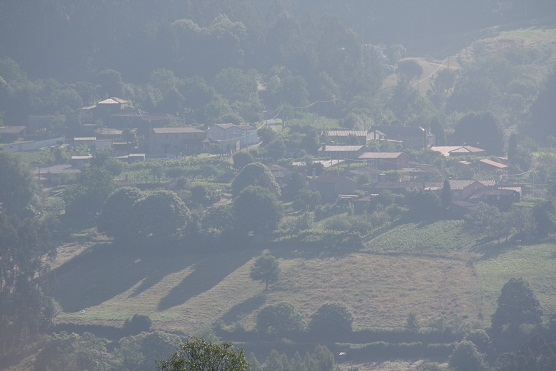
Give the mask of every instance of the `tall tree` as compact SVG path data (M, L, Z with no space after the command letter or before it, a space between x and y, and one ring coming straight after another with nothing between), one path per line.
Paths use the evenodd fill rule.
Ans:
M20 160L16 155L4 151L0 151L0 203L8 214L15 214L21 216L30 214L28 207L31 201L35 188L31 172Z
M444 208L444 209L448 209L450 206L452 202L452 193L450 183L448 179L445 179L442 190L441 197L441 203Z
M32 336L47 329L51 324L52 319L55 314L55 307L53 301L46 293L46 286L43 278L47 268L47 256L53 256L44 226L35 218L26 218L22 219L8 216L0 205L0 355L5 355L26 344Z
M254 280L260 281L265 283L265 290L268 290L269 284L277 282L280 274L280 269L278 260L274 256L270 255L264 255L256 259L256 260L251 267L250 272L250 277Z
M504 143L504 136L498 120L490 113L486 112L476 113L472 112L467 114L456 123L453 138L454 144L459 145L465 144L482 148L493 154L499 154L503 153Z
M521 278L512 278L502 287L500 295L497 301L498 305L496 310L491 319L493 331L497 334L501 334L506 333L511 334L519 331L519 326L523 324L538 326L542 324L542 316L543 312L541 306L528 282Z
M545 143L549 137L556 137L556 126L554 122L554 118L556 114L556 106L554 103L554 98L556 95L556 68L549 76L543 88L539 93L536 99L530 108L531 116L531 134L537 139Z

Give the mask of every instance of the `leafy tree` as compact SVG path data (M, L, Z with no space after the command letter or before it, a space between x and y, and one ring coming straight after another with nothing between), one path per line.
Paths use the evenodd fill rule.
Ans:
M235 226L239 231L243 231L245 234L254 233L254 235L267 236L275 230L282 216L282 211L276 196L267 189L257 186L248 186L234 199L232 207L234 218Z
M160 241L171 241L180 237L190 218L189 210L184 203L175 192L163 190L159 190L148 194L134 204L133 218L132 222L138 238L143 238L154 239Z
M423 69L421 65L416 61L412 59L403 60L398 63L397 68L397 72L406 76L410 80L411 80L422 75Z
M130 187L125 187L119 189L111 194L106 200L100 212L97 217L97 227L99 231L115 238L116 240L121 241L132 238L134 231L131 222L134 211L134 204L141 198L143 194L138 188Z
M477 346L477 348L480 352L484 354L488 354L492 350L492 346L490 338L488 334L485 330L481 329L476 329L468 334L464 339L470 341Z
M409 210L407 215L410 220L418 221L423 219L430 220L436 220L440 215L442 208L441 200L435 193L427 191L420 191L418 192L409 192L405 195L404 200Z
M532 128L531 129L531 134L538 140L544 143L548 143L547 139L551 137L556 137L556 127L553 119L556 113L556 108L554 104L554 97L556 94L556 70L553 70L547 79L544 86L530 108Z
M521 370L552 370L556 369L556 343L547 341L542 335L535 335L516 351L512 353L505 353L498 357L496 364L496 370L506 371Z
M322 197L320 192L316 191L312 191L306 188L300 190L297 196L294 201L295 207L302 210L310 211L315 209L321 202Z
M256 75L253 73L246 73L237 68L225 68L215 75L215 83L214 85L216 90L231 102L235 101L248 100L250 95L257 95L257 84Z
M519 330L519 326L526 324L537 326L542 325L542 316L543 312L539 302L536 297L528 282L521 278L511 278L502 288L501 293L497 301L498 305L496 310L491 319L492 327L493 331L497 334L501 334L506 332L513 333Z
M323 337L332 337L343 336L351 334L352 330L353 317L350 311L344 304L338 303L326 303L321 306L313 315L309 324L309 329L314 334Z
M152 332L143 332L137 335L121 338L118 342L114 350L114 356L119 365L118 369L126 370L151 371L160 359L166 357L170 357L182 341L179 336L157 331Z
M239 195L242 190L249 186L257 186L266 188L272 193L278 196L280 195L280 189L273 175L270 171L267 166L259 162L255 162L247 165L241 169L241 170L232 181L232 193L234 197Z
M291 335L302 331L304 326L302 317L290 303L283 302L274 305L270 305L265 307L258 313L256 321L256 328L259 333L264 334L287 335Z
M190 188L191 194L189 200L193 205L197 205L208 206L219 200L221 195L219 191L214 188L204 184L197 184Z
M461 145L465 144L482 148L493 154L499 154L503 153L504 141L504 136L498 120L490 113L485 112L477 113L471 112L462 117L456 124L453 136L453 140L456 144Z
M252 163L256 161L255 160L253 156L250 152L242 151L238 151L232 155L233 163L234 168L240 170L247 165Z
M28 208L35 190L35 186L31 172L20 160L16 155L4 151L0 151L0 203L8 214L15 214L21 216L29 214Z
M48 258L53 256L55 250L50 250L45 225L41 224L36 218L27 218L21 219L14 216L8 216L0 204L0 351L0 355L4 355L16 349L21 345L29 342L31 337L47 329L52 324L52 320L56 313L56 307L54 301L46 294L44 278L47 268Z
M532 214L535 222L536 228L538 235L544 237L556 231L556 202L552 199L542 201L538 202L533 208Z
M448 209L450 206L452 202L452 193L450 183L447 178L445 179L442 190L441 197L441 203L444 209Z
M245 357L243 348L235 349L231 343L225 342L221 344L212 343L202 339L192 338L188 342L180 344L178 351L169 359L159 362L158 369L164 371L170 371L203 370L210 371L214 370L229 371L248 371L250 368Z
M63 332L58 334L54 334L47 342L45 346L41 349L36 358L34 370L39 371L58 370L62 371L85 370L108 370L116 368L116 363L107 350L107 340L99 338L92 334L87 332L80 335L74 333L70 334Z
M93 166L86 166L79 175L76 183L67 187L64 194L64 200L66 203L66 214L73 216L93 217L101 208L108 197L115 189L115 185L112 174L108 170L103 167Z
M284 189L284 198L289 200L295 200L302 190L307 188L307 178L302 172L298 171L294 171L287 179Z
M483 356L477 349L475 345L470 341L465 340L458 343L455 348L450 358L449 365L454 371L482 370L486 370L488 366Z
M268 290L269 284L277 282L280 274L280 269L278 260L272 255L265 254L260 257L256 259L250 270L250 276L252 280L260 281L265 283L265 290Z
M124 336L136 335L142 332L149 332L151 327L152 322L148 315L143 315L135 314L130 318L126 319L123 325L122 332L126 335Z

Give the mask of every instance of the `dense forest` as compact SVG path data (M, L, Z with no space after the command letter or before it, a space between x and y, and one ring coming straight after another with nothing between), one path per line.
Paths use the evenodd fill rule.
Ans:
M182 370L226 361L225 369L296 370L406 369L411 370L501 370L556 368L556 295L554 258L556 251L556 2L545 0L402 1L264 0L37 0L32 2L0 0L0 368L11 370Z

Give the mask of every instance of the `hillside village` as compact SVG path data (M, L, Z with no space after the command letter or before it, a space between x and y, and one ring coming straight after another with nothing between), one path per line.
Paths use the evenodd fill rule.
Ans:
M288 167L273 165L275 170L280 172L277 178L285 185L285 176L296 170L305 173L307 185L329 202L346 200L356 206L357 213L363 204L372 203L372 196L385 192L430 191L440 196L446 178L451 190L454 211L462 217L481 202L506 210L520 200L527 190L525 184L509 180L508 158L489 154L483 149L464 144L437 147L433 134L421 127L389 126L372 126L367 130L348 130L341 128L326 128L319 133L319 148L295 148L314 155L313 164L318 164L319 174L308 170L305 162L291 161ZM206 130L186 125L177 126L178 118L170 115L152 115L144 111L132 108L131 103L115 96L83 109L93 121L102 120L103 125L83 124L73 135L32 141L33 133L49 125L55 116L30 116L26 126L5 126L0 128L3 151L14 152L51 149L58 147L79 148L82 154L71 156L65 163L41 164L34 173L47 188L59 174L76 174L100 152L125 163L179 158L184 156L217 155L231 157L234 153L255 148L262 142L256 131L272 126L275 131L283 129L282 124L270 126L267 120L251 124L221 124L207 125ZM434 165L439 157L449 158L453 166L468 170L474 177L456 179L445 174L445 168ZM407 154L430 153L428 164ZM364 193L357 183L357 179L364 177L367 182ZM380 147L394 149L398 151L381 151ZM359 195L354 194L359 187ZM284 153L292 152L286 148Z
M0 368L10 371L83 370L177 370L198 361L198 354L211 354L203 362L219 361L226 370L279 371L447 371L556 370L556 110L556 4L510 0L499 2L376 2L317 0L284 1L198 0L73 2L66 0L0 3Z

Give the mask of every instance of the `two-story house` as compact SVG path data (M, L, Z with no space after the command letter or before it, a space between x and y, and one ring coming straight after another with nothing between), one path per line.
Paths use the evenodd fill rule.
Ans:
M191 127L164 127L162 128L152 128L149 133L148 142L148 153L156 155L168 155L191 154L199 153L204 151L206 143L205 138L206 136L205 131Z
M208 128L207 133L207 138L214 143L216 143L217 147L223 152L230 153L254 144L258 144L259 140L256 127L244 124L238 125L230 123L224 124L215 124Z

